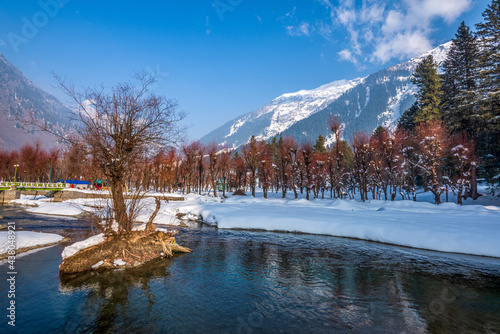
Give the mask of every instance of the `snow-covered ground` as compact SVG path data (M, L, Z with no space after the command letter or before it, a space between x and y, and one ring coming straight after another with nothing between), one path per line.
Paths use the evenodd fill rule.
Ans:
M319 199L308 201L303 198L293 199L293 193L289 192L286 199L281 199L281 193L269 193L269 199L262 199L262 192L257 192L257 197L243 196L231 196L227 199L215 198L208 195L185 194L185 201L162 202L160 210L154 221L154 225L179 225L184 220L201 220L208 224L227 229L251 229L296 232L348 237L424 249L488 256L500 257L500 197L483 196L476 201L467 200L462 207L451 202L438 205L432 204L433 195L429 193L421 193L417 195L418 202L398 200L394 202L389 201L373 200L364 203L357 200ZM27 208L31 212L55 214L74 213L95 210L91 207L102 205L102 200L88 199L79 199L58 203L50 203L35 201L40 206ZM145 198L142 203L143 208L138 218L138 222L146 222L155 209L155 202L153 198ZM454 196L450 194L449 201L455 201ZM181 219L177 218L179 214L185 215ZM24 198L24 202L31 200Z
M43 233L27 231L16 231L16 249L31 247L40 246L51 244L58 242L64 239L63 237L57 234L49 233ZM8 250L9 243L8 242L8 231L0 231L0 254L5 254Z
M368 201L320 199L308 201L304 199L292 199L293 194L288 194L287 199L281 199L279 194L269 194L271 198L265 200L257 193L257 198L234 196L224 200L207 196L188 195L185 202L172 203L162 208L164 213L173 216L178 213L186 214L185 218L202 220L219 228L234 229L250 229L297 232L356 238L404 246L440 251L500 257L500 210L498 197L483 196L479 201L467 201L468 205L460 206L453 203L445 203L439 206L431 203L433 195L425 193L418 196L420 202L398 200L394 202L377 200ZM487 203L492 205L479 205L474 203ZM452 195L449 200L455 200Z
M201 216L205 222L224 228L256 229L265 230L298 232L356 238L411 247L450 252L500 257L500 208L496 206L485 206L473 205L461 207L451 203L446 203L439 206L423 202L400 201L394 202L379 201L361 202L345 200L316 200L308 201L304 199L294 200L268 199L269 200L247 197L232 197L222 203L212 202L191 201L184 206L178 206L177 210L192 216Z
M62 253L62 257L63 259L71 256L75 254L79 251L93 246L101 243L105 241L105 237L103 233L101 233L93 236L84 240L75 243L69 246L65 247Z
M85 212L90 212L95 211L93 207L101 205L100 203L107 200L97 199L75 199L62 202L51 202L51 199L44 196L37 196L35 200L34 196L21 195L20 199L10 201L10 204L25 206L25 210L31 213L50 215L73 216L77 216Z

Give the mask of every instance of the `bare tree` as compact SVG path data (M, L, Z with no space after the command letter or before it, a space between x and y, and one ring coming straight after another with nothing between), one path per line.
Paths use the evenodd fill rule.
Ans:
M249 183L253 197L255 197L255 192L257 175L257 171L259 164L260 154L262 150L261 148L261 144L252 136L251 140L247 144L243 146L242 151L242 155L245 162L247 168L250 172L249 179Z
M223 195L221 196L225 197L226 185L229 183L228 180L230 176L231 168L231 155L232 157L231 149L228 147L224 147L220 150L219 155L219 157L217 162L218 166L218 168L220 171L222 179L222 189Z
M419 158L417 165L423 174L424 178L425 187L431 191L434 195L436 204L441 204L440 196L444 191L445 189L442 185L442 176L443 158L445 157L448 144L448 138L444 127L441 123L435 122L427 122L418 127L419 140L420 140L418 148Z
M176 102L162 96L158 96L147 89L155 82L155 76L145 73L139 73L134 76L138 83L137 87L128 82L119 84L108 90L101 88L90 88L80 92L75 89L73 85L67 84L63 78L56 76L60 88L70 97L77 107L71 115L74 133L66 138L70 142L80 142L86 153L91 155L111 187L114 219L118 224L118 234L127 233L132 230L135 205L126 205L123 193L128 173L135 163L146 153L153 153L162 147L174 144L179 140L183 130L178 124L184 117L184 113L178 111Z
M354 132L352 139L352 144L354 155L354 173L358 176L360 194L363 201L368 200L368 182L370 171L370 162L372 158L372 152L369 145L369 137L363 132Z
M208 144L206 148L209 159L208 168L210 182L213 189L213 193L214 197L217 197L217 178L220 171L219 167L218 158L217 144L214 142L209 144Z

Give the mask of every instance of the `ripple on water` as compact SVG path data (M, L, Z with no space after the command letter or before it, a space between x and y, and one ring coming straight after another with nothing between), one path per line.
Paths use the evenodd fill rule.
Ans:
M134 270L87 274L62 283L58 276L62 244L19 259L18 331L29 333L33 331L52 332L200 332L209 333L260 332L311 333L338 332L375 333L426 332L443 333L500 331L500 260L488 258L431 252L349 239L301 234L220 230L204 226L194 225L181 231L177 241L193 249L195 253L155 262ZM50 217L36 217L12 210L8 213L22 225L35 229L65 234L75 239L82 238L91 231L87 222ZM0 291L6 290L6 283L0 281Z

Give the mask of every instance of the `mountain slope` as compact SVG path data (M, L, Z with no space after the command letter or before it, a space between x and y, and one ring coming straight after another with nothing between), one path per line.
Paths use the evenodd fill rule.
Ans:
M411 83L411 77L420 61L428 54L432 54L437 63L443 62L452 42L448 42L420 56L377 72L366 77L348 81L344 80L336 81L312 90L304 90L294 93L284 94L263 107L257 110L237 118L227 123L203 137L201 141L205 143L212 141L230 146L235 148L247 142L253 134L259 139L267 140L279 134L295 136L299 141L308 141L312 142L321 134L331 141L330 132L328 128L328 120L330 115L339 114L343 120L345 131L344 138L349 138L353 131L364 131L370 134L378 125L393 126L404 110L410 107L415 100L416 87Z
M349 81L343 80L333 82L312 90L303 90L293 93L284 94L278 97L263 107L250 113L237 118L225 124L202 138L201 141L206 143L214 141L220 144L226 144L230 146L237 147L247 142L250 137L254 135L259 139L268 139L281 133L293 125L323 109L338 98L348 90L363 82L364 78L360 78Z
M24 125L23 120L28 120L33 112L36 121L47 123L56 133L63 133L64 129L67 125L67 117L69 109L59 102L56 98L45 92L34 84L22 74L22 72L8 62L4 56L0 53L0 149L17 149L27 143L32 143L36 140L40 140L47 148L58 145L55 137L49 134L38 131L36 127Z

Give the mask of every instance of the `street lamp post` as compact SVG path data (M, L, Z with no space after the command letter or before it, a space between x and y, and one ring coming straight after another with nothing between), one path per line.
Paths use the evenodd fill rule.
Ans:
M17 169L19 166L19 164L15 164L14 166L15 168L14 183L13 187L10 188L13 190L17 189Z
M14 166L15 168L15 170L14 183L18 182L17 181L17 169L19 166L19 164L15 164Z

